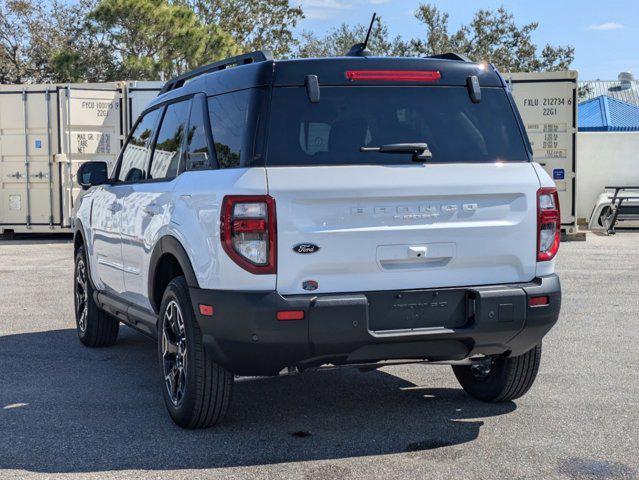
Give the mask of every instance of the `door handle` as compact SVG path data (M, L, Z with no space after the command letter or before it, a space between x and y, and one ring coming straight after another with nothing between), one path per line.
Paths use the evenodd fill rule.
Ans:
M145 214L150 215L148 216L153 216L157 215L161 213L161 209L158 205L153 203L146 206L144 210Z
M122 205L116 202L114 202L109 206L109 210L114 214L122 210Z

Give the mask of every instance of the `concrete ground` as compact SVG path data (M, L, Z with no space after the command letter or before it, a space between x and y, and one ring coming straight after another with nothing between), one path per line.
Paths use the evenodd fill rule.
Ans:
M459 388L449 366L394 367L371 373L343 370L267 379L247 379L237 383L228 417L221 427L203 431L184 431L172 424L162 402L154 342L124 327L116 347L92 350L82 347L76 338L72 309L72 244L50 240L0 242L0 478L122 478L345 479L368 478L399 479L449 478L568 479L639 479L639 232L621 232L612 238L589 234L587 242L562 244L558 264L565 296L560 321L545 340L542 365L534 388L519 401L497 405L482 404L469 398Z

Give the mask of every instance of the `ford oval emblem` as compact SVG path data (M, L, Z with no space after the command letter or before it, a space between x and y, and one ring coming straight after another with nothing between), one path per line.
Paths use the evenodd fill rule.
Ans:
M300 254L311 254L316 252L320 250L320 247L314 244L310 243L301 243L299 244L298 244L293 247L293 251Z
M311 280L307 280L302 283L302 287L304 290L311 291L317 290L319 285L317 281Z

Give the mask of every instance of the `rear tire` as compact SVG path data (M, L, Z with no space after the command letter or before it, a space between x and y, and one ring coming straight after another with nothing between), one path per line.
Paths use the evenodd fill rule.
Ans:
M221 423L227 411L231 397L234 377L232 373L213 362L203 345L202 334L194 314L185 277L177 277L170 282L163 296L158 323L158 350L163 397L170 415L175 423L184 428L193 429L210 427Z
M487 402L503 402L516 399L524 395L534 383L540 364L542 347L540 343L531 350L519 356L495 359L487 370L481 366L453 366L454 373L464 390L476 399Z
M75 258L74 281L74 298L76 325L79 339L87 347L103 347L113 345L117 339L119 328L119 320L109 315L98 307L93 296L94 290L91 281L89 266L83 245L77 249Z

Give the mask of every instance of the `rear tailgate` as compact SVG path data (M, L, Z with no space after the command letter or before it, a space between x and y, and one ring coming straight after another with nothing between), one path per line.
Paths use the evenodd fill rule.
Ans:
M277 289L282 294L308 293L309 281L317 283L316 293L436 288L530 281L535 276L536 262L536 194L540 182L531 164L526 162L505 163L431 164L290 167L267 167L268 191L276 202L278 237ZM312 244L319 248L301 249L309 253L299 253L299 244Z

